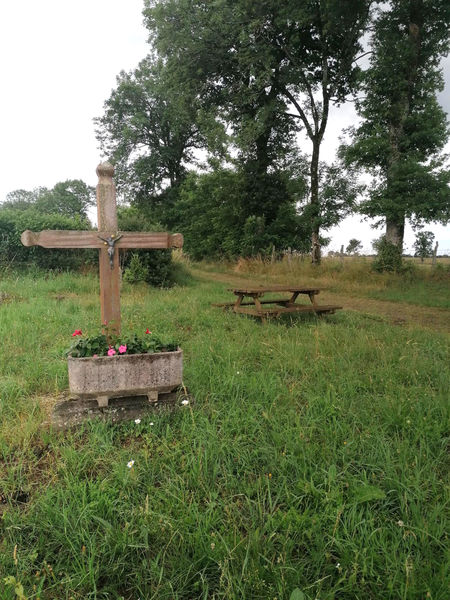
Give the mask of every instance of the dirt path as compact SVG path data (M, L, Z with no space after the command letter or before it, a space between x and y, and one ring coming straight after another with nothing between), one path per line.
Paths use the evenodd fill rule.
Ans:
M333 293L325 290L320 293L318 302L322 304L335 304L343 306L345 310L351 310L367 314L380 316L393 324L414 327L422 327L441 332L450 333L450 311L446 309L427 307L405 303L379 300ZM212 281L222 282L228 286L258 285L262 283L262 278L255 276L251 278L245 278L231 274L203 271L197 268L192 269L195 277L204 281ZM268 277L264 277L264 283L276 285L281 283L272 281ZM225 295L223 301L227 301Z

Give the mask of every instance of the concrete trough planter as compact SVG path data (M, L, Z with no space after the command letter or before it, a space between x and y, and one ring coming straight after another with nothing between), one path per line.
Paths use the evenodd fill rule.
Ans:
M109 399L119 397L146 395L151 403L158 400L158 393L170 392L182 383L183 352L179 348L177 351L146 354L119 355L102 357L73 358L69 356L68 361L69 384L70 392L81 399L96 398L99 407L107 407Z

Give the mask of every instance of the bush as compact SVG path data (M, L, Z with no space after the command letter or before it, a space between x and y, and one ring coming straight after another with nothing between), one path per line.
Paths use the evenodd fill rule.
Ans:
M91 228L89 222L81 218L72 218L56 214L45 214L33 208L23 210L11 208L2 208L0 212L0 266L5 267L37 267L47 270L55 270L76 269L85 264L96 261L97 252L92 250L64 249L49 249L36 246L32 247L23 246L20 239L22 232L28 229L37 232L47 229L68 230L86 230Z
M256 201L262 193L261 186L255 191L255 180L249 181L247 173L223 169L210 173L202 174L190 173L179 189L179 197L174 208L174 220L185 236L185 250L193 260L220 258L230 259L237 256L247 256L264 255L270 253L274 245L278 252L288 248L303 250L305 243L309 249L310 241L310 226L297 214L294 198L289 194L282 174L269 174L264 179L266 203Z
M402 254L401 249L397 245L393 244L386 240L384 235L372 244L377 252L377 256L372 265L373 269L379 272L400 272L402 267Z
M172 250L168 249L152 250L135 250L131 252L125 251L121 251L121 263L124 279L130 283L134 283L144 281L152 286L159 287L170 287L174 282L174 267L172 259ZM151 231L155 232L164 230L160 225L154 223L142 212L133 207L120 207L118 211L118 222L120 231Z

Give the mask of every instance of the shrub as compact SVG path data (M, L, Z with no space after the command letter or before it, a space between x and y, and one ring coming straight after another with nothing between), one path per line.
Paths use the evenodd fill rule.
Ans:
M400 272L402 265L402 252L398 245L393 244L386 240L385 236L382 236L372 244L377 252L377 256L372 265L373 269L379 272L387 271L390 272Z
M56 214L45 214L33 208L22 210L11 208L2 208L0 212L0 266L5 267L28 267L33 266L48 270L76 269L82 265L96 260L96 251L71 249L49 249L36 246L32 247L26 247L22 245L20 238L22 232L28 229L37 232L47 229L68 230L86 230L91 228L89 222L82 218L72 218Z
M172 258L172 252L170 249L154 250L135 250L131 252L123 251L121 254L121 263L124 279L130 283L134 283L144 281L152 286L159 287L170 287L174 282L174 268ZM151 231L155 232L164 230L161 226L152 222L144 213L133 207L120 207L118 211L118 222L120 231Z

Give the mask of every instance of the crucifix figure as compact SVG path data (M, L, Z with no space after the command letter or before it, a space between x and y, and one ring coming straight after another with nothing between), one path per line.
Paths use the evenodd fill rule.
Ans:
M97 189L98 231L73 231L45 230L37 233L27 230L22 233L21 238L23 245L28 246L38 245L47 248L99 248L100 291L101 317L102 323L107 323L115 333L120 334L120 290L119 249L158 249L175 247L181 248L183 244L183 236L179 234L138 232L118 232L115 185L113 181L114 168L109 162L99 164L96 171L99 178Z

